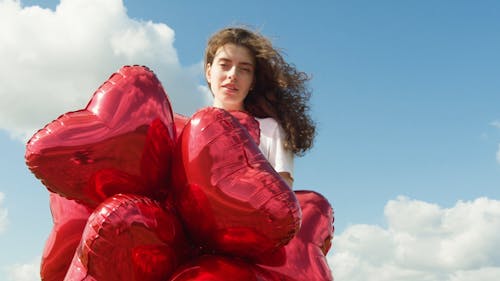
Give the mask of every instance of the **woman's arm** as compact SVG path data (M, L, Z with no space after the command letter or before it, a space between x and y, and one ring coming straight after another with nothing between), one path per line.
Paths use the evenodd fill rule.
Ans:
M271 165L280 175L289 186L291 189L293 184L293 176L292 178L294 157L292 152L285 149L284 144L284 132L275 119L271 118L255 118L259 122L260 132L260 139L259 148Z
M289 186L291 189L293 186L293 179L290 173L288 172L279 172L280 175L285 181Z

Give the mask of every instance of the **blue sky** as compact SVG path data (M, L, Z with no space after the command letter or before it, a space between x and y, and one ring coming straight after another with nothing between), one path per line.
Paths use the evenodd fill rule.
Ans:
M500 2L492 0L476 1L396 1L260 1L64 1L58 10L59 1L20 1L0 0L0 58L4 63L0 75L0 138L1 154L0 161L0 280L31 280L51 226L46 190L24 165L24 135L28 135L65 112L84 107L95 89L123 64L147 64L157 73L172 99L174 110L186 114L208 102L201 73L201 64L204 47L209 35L230 24L246 24L257 28L285 52L286 58L300 69L312 75L312 114L318 125L318 134L313 150L296 161L294 189L313 189L325 195L335 208L336 239L329 259L335 276L341 280L360 280L374 273L382 280L484 280L500 272L500 254L487 251L480 258L461 261L445 259L453 253L473 255L482 249L493 249L500 253L500 240L486 234L500 232L500 43ZM417 245L440 245L443 253L434 257L435 265L424 265L425 255L416 251ZM127 30L137 35L133 44L117 46ZM377 263L370 259L388 251L375 245L390 240L391 250ZM421 230L428 226L433 228L431 241ZM416 244L404 244L401 237L410 235ZM464 230L448 228L462 220ZM170 32L154 32L158 26L167 26ZM480 246L469 241L483 241ZM349 264L356 264L356 274ZM34 4L46 9L33 9Z

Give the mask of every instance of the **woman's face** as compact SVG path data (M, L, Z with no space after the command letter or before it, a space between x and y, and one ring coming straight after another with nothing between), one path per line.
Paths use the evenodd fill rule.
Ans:
M232 44L225 44L217 50L212 63L208 63L206 69L206 78L209 84L214 97L213 106L228 110L244 110L244 100L253 86L254 82L255 61L249 49L243 46Z

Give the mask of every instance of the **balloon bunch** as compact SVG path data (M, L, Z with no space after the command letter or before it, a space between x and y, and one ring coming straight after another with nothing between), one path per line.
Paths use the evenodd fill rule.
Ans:
M25 156L28 167L50 192L50 203L54 226L44 249L41 268L41 280L268 280L333 280L326 258L333 232L333 211L327 200L318 193L310 191L292 191L261 154L258 147L259 127L255 119L243 112L230 112L210 107L202 109L189 118L174 113L163 87L152 71L142 66L124 66L99 87L85 109L64 114L36 133L28 142Z

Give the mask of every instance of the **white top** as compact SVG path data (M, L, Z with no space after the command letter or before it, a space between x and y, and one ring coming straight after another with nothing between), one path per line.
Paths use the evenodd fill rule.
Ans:
M284 144L285 132L275 119L271 118L256 118L260 126L260 141L259 148L269 162L277 172L289 172L293 179L294 155L290 150L285 149Z

